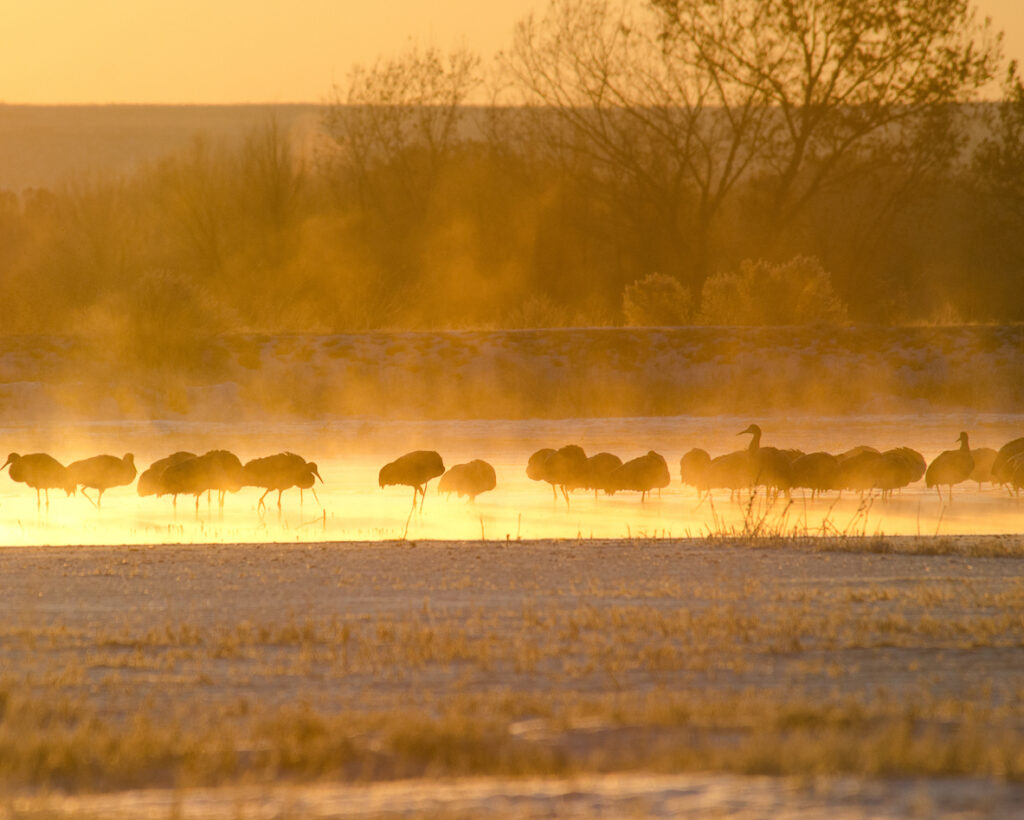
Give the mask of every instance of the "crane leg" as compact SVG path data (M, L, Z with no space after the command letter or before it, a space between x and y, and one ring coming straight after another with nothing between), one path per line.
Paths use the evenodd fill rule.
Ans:
M86 488L83 486L81 489L82 494L92 505L98 509L98 505L93 500L86 492Z
M40 489L36 487L37 497L37 508L38 510L41 506L41 500Z
M310 488L313 495L318 505L322 506L322 504L320 503L317 495L314 488Z
M97 509L101 509L102 498L103 492L104 494L104 489L99 489L98 492L97 504L96 505Z
M278 494L277 505L278 509L280 510L282 506L282 500L281 502L282 494L283 490L278 490Z
M272 490L267 489L263 495L259 499L257 507L258 511L261 507L265 507L265 503L264 500L266 496Z
M48 508L49 507L49 503L48 488L45 488L44 492L45 496L46 507Z
M420 511L422 512L425 501L426 493L426 483L419 488L420 496Z
M570 507L569 496L568 491L565 484L561 485L561 490L566 503L567 511Z
M949 485L948 494L949 504L952 504L952 484Z

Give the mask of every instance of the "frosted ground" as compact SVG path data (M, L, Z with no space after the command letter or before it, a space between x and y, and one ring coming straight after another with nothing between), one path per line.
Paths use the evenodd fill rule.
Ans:
M727 817L1014 817L1024 799L1024 620L1022 539L908 539L847 544L678 541L460 542L0 548L4 594L0 599L0 817L194 817L198 818L692 816L695 812Z
M287 336L238 335L209 340L190 350L187 368L161 352L166 340L141 341L118 338L6 337L0 355L0 417L12 422L101 418L237 420L264 421L277 418L552 418L790 413L860 414L962 411L1019 412L1024 403L1024 328L1016 326L886 328L750 328L594 329L377 333ZM180 343L196 344L188 335Z

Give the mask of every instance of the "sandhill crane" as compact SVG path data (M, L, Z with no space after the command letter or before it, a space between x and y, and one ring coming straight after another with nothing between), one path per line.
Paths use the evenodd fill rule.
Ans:
M427 482L433 478L443 475L445 469L441 456L435 451L418 450L410 452L383 466L379 472L379 486L401 485L410 486L414 488L413 507L415 509L417 496L421 496L420 506L421 511L425 500Z
M1015 470L1015 460L1024 456L1024 436L1013 440L1003 445L998 452L991 469L992 478L994 482L1003 485L1011 483Z
M838 489L837 483L840 466L839 460L835 455L821 451L803 455L795 459L791 466L793 487L811 490L812 500L819 493Z
M581 487L587 490L593 490L596 496L599 490L603 490L607 488L610 477L615 470L622 466L623 462L618 456L608 452L601 452L587 458Z
M836 457L841 464L852 458L859 456L865 453L869 453L878 454L880 451L876 448L869 445L859 445L838 454Z
M226 492L238 492L245 484L245 477L243 467L237 456L227 450L212 450L200 456L182 461L166 468L162 478L165 494L190 494L195 496L195 506L198 515L199 498L205 492L218 491L218 506L223 508Z
M170 467L185 461L196 458L196 454L188 451L178 451L166 457L159 459L151 464L139 477L137 488L138 496L143 497L153 495L159 497L170 492L165 488L164 473ZM176 494L172 500L176 507Z
M837 456L839 463L839 469L836 481L837 488L841 491L850 490L862 493L871 491L875 486L881 458L881 453L874 448L862 446Z
M949 486L949 503L952 503L952 486L969 478L974 466L974 461L969 446L967 432L961 432L958 438L961 446L957 450L943 451L928 466L925 475L926 484L928 488L935 486L941 502L941 486L945 485Z
M693 448L684 454L680 461L680 476L683 484L694 487L698 493L698 499L704 493L710 491L709 475L712 460L708 452L700 448Z
M1007 482L1014 492L1019 493L1020 489L1024 488L1024 454L1020 454L1008 460L1008 473L1009 477Z
M748 448L750 462L753 468L754 484L764 485L768 491L783 491L788 497L793 484L791 461L786 452L773 447L760 447L762 433L761 428L756 424L752 424L736 435L752 434L752 438Z
M641 493L641 504L652 490L667 487L672 480L665 458L655 451L649 451L646 455L627 461L614 471L609 478L606 493L613 494L618 491L637 491Z
M440 478L437 492L449 495L454 491L458 497L468 496L471 503L475 503L475 498L480 494L492 490L496 487L496 474L492 465L485 461L476 459L469 462L454 465Z
M281 509L281 499L283 491L295 487L301 490L309 489L313 490L314 480L318 479L323 482L319 474L317 465L292 452L285 452L248 461L243 467L245 485L266 489L257 504L257 509L264 507L266 495L275 490L278 492L277 507Z
M875 460L872 468L874 481L872 487L881 490L883 499L890 497L894 490L901 489L920 479L925 472L926 463L922 455L917 451L907 447L900 447L881 452Z
M998 453L995 449L986 447L972 448L971 453L974 462L974 466L968 480L977 482L980 490L982 484L986 482L993 482L994 480L992 469Z
M547 481L551 484L554 500L557 501L557 490L554 483L549 481L546 465L548 458L556 452L553 448L541 448L532 454L529 458L526 469L526 474L531 480L538 481Z
M26 484L37 491L37 508L41 505L40 490L45 491L46 506L49 506L48 489L64 489L68 496L73 495L77 486L68 468L46 453L36 453L21 455L11 452L0 470L10 466L10 476L12 480Z
M98 508L101 506L102 496L107 489L130 484L134 481L136 474L133 454L127 453L120 459L111 455L99 455L73 462L67 466L73 480L82 487L82 494ZM95 503L85 492L86 487L98 490L98 497Z
M555 451L545 462L546 479L561 490L568 509L569 505L569 490L585 483L587 468L587 457L582 447L572 444L561 447Z
M725 454L711 459L707 474L707 481L709 489L730 489L730 500L734 497L737 491L749 489L754 483L755 474L754 466L751 462L749 451L746 449Z

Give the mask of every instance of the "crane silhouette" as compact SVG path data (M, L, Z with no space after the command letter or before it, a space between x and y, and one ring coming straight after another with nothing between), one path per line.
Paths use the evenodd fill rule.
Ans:
M307 461L296 453L285 452L251 460L243 466L246 485L266 489L258 502L257 508L263 507L266 495L275 490L278 492L277 507L281 509L281 499L283 491L295 487L300 489L300 493L305 489L313 490L315 499L314 478L324 482L315 463Z
M941 501L941 486L948 486L948 493L949 503L952 503L952 486L968 479L974 469L974 461L970 450L967 432L961 432L958 438L961 446L955 450L943 451L929 464L925 473L926 484L928 488L935 487Z
M82 493L98 510L101 506L104 491L114 487L129 485L135 480L136 472L133 454L127 453L121 458L105 454L99 455L73 462L67 466L73 479L82 489ZM90 496L85 492L86 488L96 489L98 493L97 501L93 502Z
M24 455L12 452L0 470L10 466L10 476L12 480L25 484L35 489L37 494L37 508L41 506L40 491L45 491L46 506L49 507L48 489L52 488L57 489L64 489L68 496L75 494L77 485L68 468L46 453L35 453Z
M438 485L438 492L449 494L455 492L458 497L468 496L471 503L475 503L475 498L480 494L492 490L496 487L496 474L492 465L485 461L476 459L469 462L452 466L441 478Z
M435 451L418 450L407 453L395 460L386 464L380 469L378 477L380 488L395 485L411 486L414 490L413 507L415 509L417 497L421 496L420 509L422 510L426 492L426 486L430 480L444 474L445 468L441 456Z

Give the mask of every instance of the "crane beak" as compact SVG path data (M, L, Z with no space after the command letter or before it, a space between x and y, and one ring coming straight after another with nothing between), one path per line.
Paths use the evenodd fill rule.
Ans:
M1 470L5 469L6 467L12 463L11 459L9 458L8 458L0 469Z
M321 483L325 483L324 482L317 469L313 469L312 472L315 477L320 480Z

